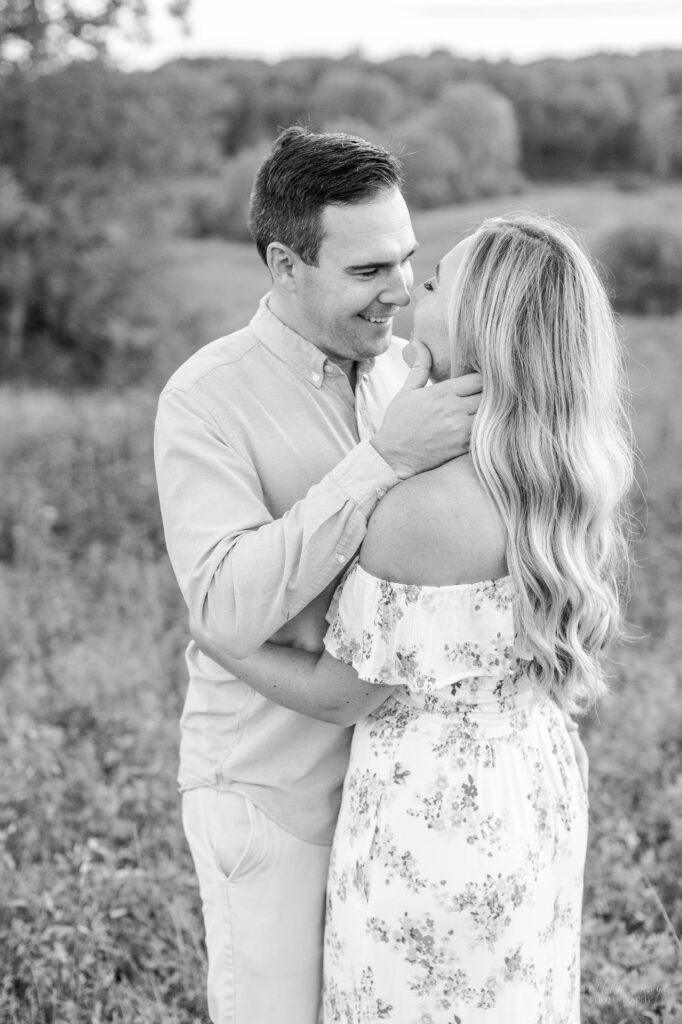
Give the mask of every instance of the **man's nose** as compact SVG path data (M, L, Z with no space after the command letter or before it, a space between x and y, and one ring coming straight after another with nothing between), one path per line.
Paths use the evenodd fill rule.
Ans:
M408 305L410 301L410 292L413 282L413 273L410 265L395 267L378 298L381 302L387 305L392 304L403 307Z

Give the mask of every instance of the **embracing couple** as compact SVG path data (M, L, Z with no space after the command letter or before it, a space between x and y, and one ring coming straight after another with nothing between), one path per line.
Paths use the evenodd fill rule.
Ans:
M415 238L403 196L400 164L391 154L356 137L285 129L257 173L249 224L273 285L248 326L201 349L176 372L161 395L156 428L157 473L168 551L190 615L189 688L182 718L180 783L184 825L199 880L206 929L209 1009L213 1024L316 1024L319 1011L325 1024L534 1024L578 1022L580 918L587 825L584 756L570 713L590 706L604 689L599 656L619 628L618 574L627 560L620 517L631 474L618 345L608 300L588 258L564 228L527 214L489 219L447 253L414 295L414 337L408 348L392 336L392 317L410 301Z

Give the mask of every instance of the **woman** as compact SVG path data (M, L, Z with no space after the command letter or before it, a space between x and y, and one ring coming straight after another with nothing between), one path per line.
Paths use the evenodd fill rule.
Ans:
M604 690L599 657L619 627L618 574L627 562L621 508L631 480L631 454L623 411L619 346L607 298L587 257L563 228L525 214L490 220L447 254L417 295L414 335L430 349L435 380L478 369L483 377L483 399L473 427L471 454L401 483L383 499L372 518L359 560L350 568L331 608L323 656L267 646L253 658L237 663L240 677L286 705L343 723L357 722L330 868L325 948L325 1021L361 1024L387 1019L402 1024L574 1022L579 1020L579 953L582 882L587 830L587 802L562 712L589 707Z

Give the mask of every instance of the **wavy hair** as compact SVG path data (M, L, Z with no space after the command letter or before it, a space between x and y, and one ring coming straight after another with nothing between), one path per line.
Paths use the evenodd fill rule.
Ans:
M484 380L482 400L472 430L471 450L476 471L495 502L508 531L507 564L516 587L519 641L529 656L529 673L569 711L587 710L602 694L606 687L600 656L611 639L622 633L621 594L627 584L629 561L625 500L633 479L633 448L627 413L627 397L622 350L608 299L593 264L564 227L550 220L523 213L487 220L476 232L449 302L449 325L454 374L466 368L480 371Z

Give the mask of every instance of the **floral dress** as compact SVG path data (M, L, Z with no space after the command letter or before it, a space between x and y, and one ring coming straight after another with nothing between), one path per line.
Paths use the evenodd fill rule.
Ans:
M326 649L371 683L399 685L380 708L356 725L330 867L325 941L324 1024L484 1024L574 1024L579 1021L579 957L582 884L587 832L587 802L564 720L555 703L531 684L515 644L512 579L442 587L412 586L380 580L353 564L330 610Z

